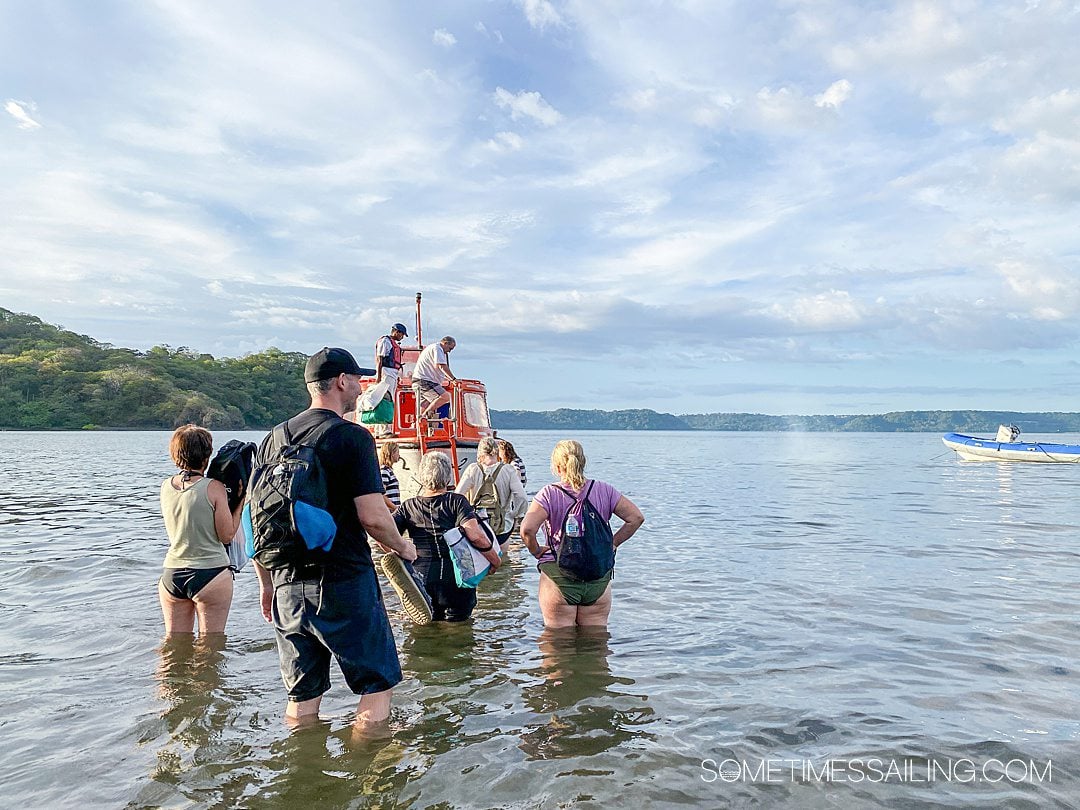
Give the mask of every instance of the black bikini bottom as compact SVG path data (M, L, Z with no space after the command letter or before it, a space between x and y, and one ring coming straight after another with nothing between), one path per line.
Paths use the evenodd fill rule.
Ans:
M190 600L221 572L229 569L227 566L207 569L177 568L164 568L161 582L166 591L175 598Z

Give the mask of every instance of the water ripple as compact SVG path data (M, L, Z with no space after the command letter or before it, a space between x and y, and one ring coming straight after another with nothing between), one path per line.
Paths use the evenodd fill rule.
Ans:
M925 461L937 450L937 436L785 434L582 434L593 474L614 482L646 511L647 525L619 554L610 633L542 634L535 567L515 544L505 567L483 583L476 619L468 626L415 628L403 621L391 591L385 593L406 677L396 692L389 740L356 741L349 730L356 700L338 678L324 700L325 722L290 734L281 723L283 697L273 636L257 611L257 584L250 569L239 576L228 638L219 645L162 641L155 582L166 546L156 500L159 481L170 472L166 432L68 434L0 433L0 604L9 618L0 629L4 798L14 806L277 807L318 800L322 807L545 807L619 803L635 806L926 807L1075 807L1080 736L1076 694L1080 639L1075 620L1077 469ZM1053 764L1053 779L925 779L934 768L963 760L979 767L990 761ZM511 436L539 486L556 434L520 432ZM821 778L826 762L896 763L909 778ZM730 760L749 770L778 762L779 778L710 779L704 760ZM259 440L257 434L223 434L215 439Z

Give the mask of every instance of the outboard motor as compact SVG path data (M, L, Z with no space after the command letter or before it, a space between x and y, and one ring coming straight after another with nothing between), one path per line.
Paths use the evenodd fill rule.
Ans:
M1015 425L999 425L996 437L997 443L1011 443L1015 442L1022 432L1019 427Z

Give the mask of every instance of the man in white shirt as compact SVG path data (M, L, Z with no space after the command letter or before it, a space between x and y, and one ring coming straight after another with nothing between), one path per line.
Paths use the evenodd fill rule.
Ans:
M412 372L412 386L417 399L418 419L427 419L441 407L450 401L450 395L443 385L458 380L451 371L448 362L448 355L456 346L456 340L450 336L445 336L437 343L429 345L422 350Z

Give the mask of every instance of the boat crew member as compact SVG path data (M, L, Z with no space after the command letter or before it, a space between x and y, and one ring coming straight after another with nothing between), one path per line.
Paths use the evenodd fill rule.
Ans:
M427 419L441 407L450 402L450 395L444 386L458 379L451 371L448 362L449 353L456 347L456 340L450 336L444 336L438 343L429 345L420 353L412 374L412 385L416 398L419 419ZM422 402L424 406L421 411Z
M401 323L394 323L388 334L379 338L375 345L376 382L369 391L365 393L365 401L373 407L388 394L390 399L394 400L402 363L402 350L400 344L401 339L408 336L406 327ZM392 425L375 424L375 438L386 438L394 436Z

